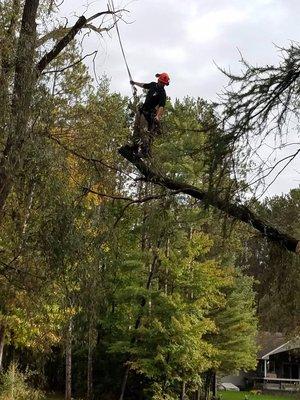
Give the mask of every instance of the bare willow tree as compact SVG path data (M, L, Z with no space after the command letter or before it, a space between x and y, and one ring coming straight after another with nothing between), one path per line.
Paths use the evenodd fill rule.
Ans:
M120 19L121 15L121 10L114 12L108 9L97 13L89 17L80 16L73 26L58 26L49 31L41 28L44 20L43 15L51 13L56 6L56 1L25 0L24 2L19 0L6 0L0 4L1 15L0 52L0 59L1 105L2 111L0 119L1 140L0 169L0 215L3 216L3 211L8 197L12 190L15 178L22 169L24 158L24 153L26 146L32 139L31 131L34 124L32 120L32 103L34 92L42 74L46 73L49 66L77 35L84 29L89 29L101 34L110 30L115 22L104 18L115 13Z

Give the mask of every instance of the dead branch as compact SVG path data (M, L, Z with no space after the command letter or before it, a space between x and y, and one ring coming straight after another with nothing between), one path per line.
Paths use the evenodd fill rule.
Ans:
M73 40L76 35L82 28L86 23L87 21L85 17L81 16L77 21L75 24L63 38L48 52L47 52L37 64L36 69L39 74L43 71L52 60L56 58L65 47Z
M49 32L44 35L37 40L36 47L39 47L46 43L47 41L52 40L59 40L68 33L70 29L69 27L61 26Z
M114 14L114 12L107 10L109 11L100 12L92 16L87 19L83 16L79 17L77 21L72 28L63 28L68 29L67 32L52 49L43 56L41 60L37 63L36 68L37 73L41 74L42 72L52 60L56 58L67 45L73 40L76 35L82 28L87 27L91 29L92 26L90 22L102 16ZM99 33L99 30L107 30L107 28L95 28ZM65 30L60 31L65 33ZM44 39L43 40L47 39L44 35ZM119 9L116 13L121 11ZM51 38L51 35L49 36L48 38Z
M271 186L277 178L283 171L296 157L300 152L300 148L294 153L289 155L279 160L272 166L267 168L263 171L263 175L250 182L244 187L248 187L252 186L261 181L267 177L281 164L285 161L288 160L286 164L284 166L272 181L264 191L263 194L267 189L267 188Z
M43 74L55 73L59 73L64 72L64 71L73 67L80 63L85 59L88 57L98 54L96 53L99 51L95 50L94 52L90 53L87 54L82 57L74 62L74 63L67 65L67 66L60 69L50 70L48 70L42 73Z
M36 46L37 47L39 47L43 45L47 42L51 40L60 40L69 33L72 28L70 27L64 26L60 26L55 29L47 33L41 37L37 39ZM86 24L81 28L89 29L101 34L103 32L107 32L114 27L114 23L108 27L101 27L101 25L97 27L90 23L93 20L105 14L112 14L111 10L105 12L99 13L94 15L86 20ZM122 11L127 11L125 10L117 10L119 11L115 11L118 13Z
M271 140L276 144L277 140L289 140L283 135L291 132L290 125L292 123L298 126L300 120L299 105L300 61L300 45L295 41L287 48L280 48L281 60L278 65L254 66L249 63L241 56L242 71L239 75L235 75L230 72L220 69L229 79L229 83L220 97L222 118L224 122L224 130L230 139L232 156L241 161L235 165L248 165L256 157L260 158L261 164L259 168L263 170L261 177L255 178L254 184L263 182L264 178L268 177L282 161L277 161L274 166L264 171L267 160L275 150L268 155L264 155L262 160L258 151ZM272 180L271 185L275 180L282 171Z

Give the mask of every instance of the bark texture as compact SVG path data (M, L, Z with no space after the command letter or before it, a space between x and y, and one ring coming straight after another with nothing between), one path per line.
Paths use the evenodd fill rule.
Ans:
M222 211L228 215L238 220L248 224L260 232L265 237L292 252L299 254L300 250L300 245L299 240L273 227L263 220L255 215L247 206L231 203L215 196L211 196L205 191L189 184L170 179L161 175L149 166L134 154L130 146L125 146L119 149L119 153L136 167L141 173L146 181L155 183L165 187L171 190L179 191L190 196L200 200Z
M20 33L17 47L13 93L7 141L0 162L0 210L2 210L12 185L12 179L15 169L18 168L22 161L22 157L20 151L23 145L26 140L27 128L30 112L30 106L34 82L34 63L36 35L36 19L39 0L26 0L24 5Z

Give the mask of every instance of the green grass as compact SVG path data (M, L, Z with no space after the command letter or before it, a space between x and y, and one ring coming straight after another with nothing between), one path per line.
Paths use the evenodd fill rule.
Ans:
M298 398L295 396L291 396L283 394L269 395L265 394L257 395L251 394L248 392L239 392L223 391L219 391L218 394L222 395L222 400L244 400L246 395L247 395L249 400L295 400Z
M62 400L65 398L61 395L47 395L46 399L49 400Z
M223 391L219 391L218 394L222 395L222 400L244 400L247 393L249 400L296 400L297 398L296 396L282 395L257 395L249 394L249 392L239 392ZM63 396L55 395L48 395L46 400L63 400L64 398Z

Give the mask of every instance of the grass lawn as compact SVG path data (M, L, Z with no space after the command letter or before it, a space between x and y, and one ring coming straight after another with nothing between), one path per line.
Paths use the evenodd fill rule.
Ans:
M295 396L291 396L283 394L270 395L264 394L258 395L250 394L247 392L239 392L223 391L219 391L217 394L222 395L222 400L244 400L246 395L248 396L247 399L252 400L295 400L298 398Z
M222 396L222 400L243 400L245 399L245 395L248 395L248 399L251 400L295 400L299 398L300 398L300 395L299 397L286 395L254 395L250 394L247 392L239 392L223 391L219 391L218 394ZM64 398L63 396L55 395L48 395L46 400L63 400Z

